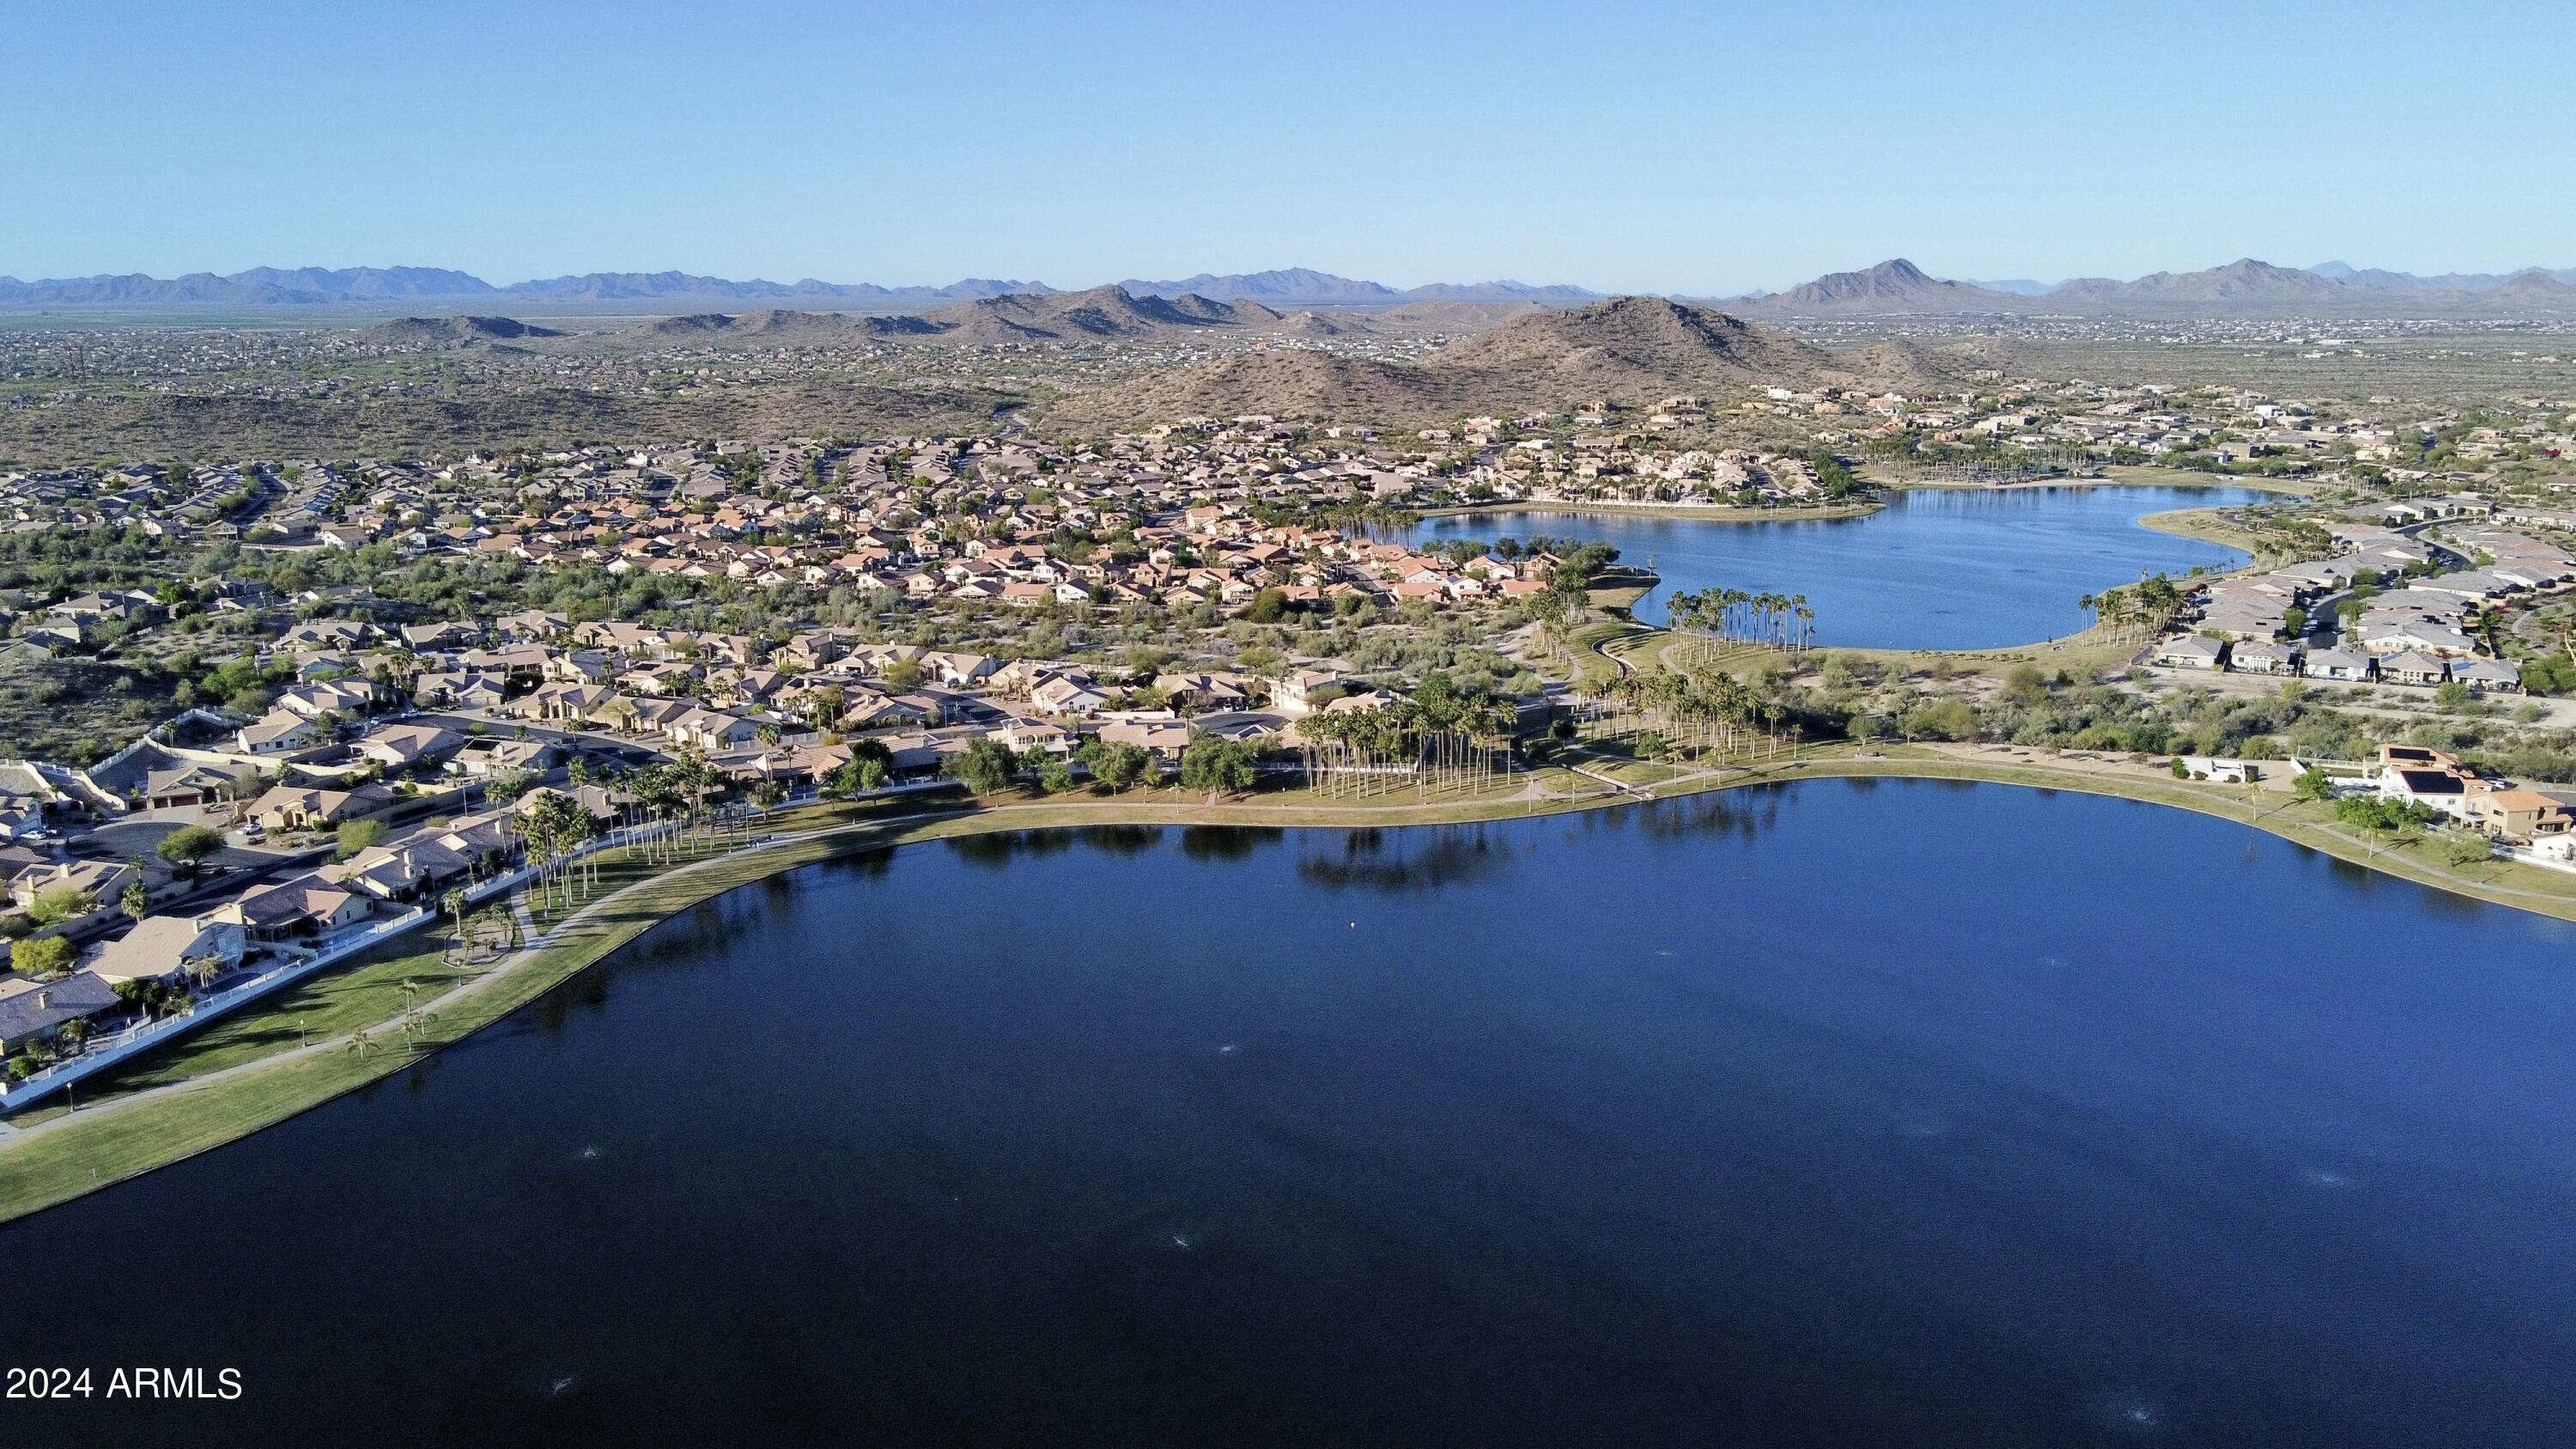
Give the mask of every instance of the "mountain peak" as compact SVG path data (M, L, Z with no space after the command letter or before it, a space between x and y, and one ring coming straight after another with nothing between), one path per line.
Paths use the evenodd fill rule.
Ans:
M2017 298L1968 284L1933 277L1906 258L1887 259L1864 270L1829 273L1783 293L1738 299L1740 305L1769 312L1901 313L1927 311L2002 311L2016 304Z

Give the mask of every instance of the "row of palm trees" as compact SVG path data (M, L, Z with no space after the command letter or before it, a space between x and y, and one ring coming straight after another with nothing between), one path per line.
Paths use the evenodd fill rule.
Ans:
M692 752L672 761L647 765L604 778L631 852L659 865L695 852L702 838L692 833L710 822L749 832L750 813L723 811L712 803L725 781L703 757ZM539 909L558 908L587 897L597 888L598 853L587 848L608 832L577 793L593 781L587 761L577 756L567 768L573 792L543 791L521 801L509 820L527 863L537 868L536 893ZM455 886L440 896L440 908L452 919L460 948L466 937L467 891ZM762 803L774 804L785 792L768 784Z
M1429 682L1412 696L1373 709L1318 712L1298 723L1307 780L1320 792L1333 796L1388 793L1405 786L1483 790L1489 786L1497 769L1509 772L1518 725L1517 708L1509 701L1462 693Z
M1733 589L1714 585L1699 591L1674 593L1665 604L1673 630L1755 644L1790 652L1812 649L1814 614L1805 595Z
M1625 712L1633 713L1674 743L1722 754L1744 751L1777 754L1783 743L1779 728L1787 714L1781 705L1767 694L1722 669L1705 667L1683 672L1652 669L1626 674L1609 684L1607 692Z

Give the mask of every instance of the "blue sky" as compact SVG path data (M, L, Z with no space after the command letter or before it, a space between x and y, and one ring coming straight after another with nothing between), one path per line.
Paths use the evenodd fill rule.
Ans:
M1301 264L1400 284L1506 276L1614 288L1726 294L1904 254L1943 276L2052 278L2202 267L2249 255L2295 266L2331 259L2423 271L2576 265L2576 118L2556 55L2566 13L2507 0L2453 18L2415 6L2230 4L1338 5L426 3L403 6L93 3L24 8L12 17L7 143L0 147L0 273L33 276L392 263L457 266L496 281L607 268L901 283L1002 275L1070 285Z

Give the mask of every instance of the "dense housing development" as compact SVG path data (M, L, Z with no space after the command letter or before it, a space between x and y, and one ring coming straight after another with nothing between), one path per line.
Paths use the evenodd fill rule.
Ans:
M896 325L794 315L671 319L592 348L478 319L323 336L103 342L130 375L273 405L286 363L380 364L379 397L426 385L508 390L535 368L594 391L676 401L908 370L971 389L1048 377L1067 394L1061 417L1005 406L982 426L662 438L14 467L0 474L2 669L21 677L0 794L15 969L0 979L0 1047L24 1090L252 1002L397 931L466 918L566 858L796 801L870 799L948 781L1065 791L1214 777L1359 795L1437 760L1522 768L1554 755L1581 789L1631 790L1599 762L1894 738L2119 753L2207 781L2299 775L2324 799L2368 798L2537 863L2563 860L2576 751L2559 751L2557 696L2576 684L2573 405L2536 395L2465 406L2294 396L2222 381L2103 383L1970 365L1907 341L1850 362L1684 306L1629 298L1515 316L1466 346L1431 328L1163 303L1111 289L1042 303L1004 299L938 323L983 339L926 353ZM1802 596L1714 589L1674 601L1679 653L1610 651L1652 570L1586 538L1586 519L1634 511L1727 525L1867 516L1890 488L2090 483L2144 465L2157 477L2262 483L2278 501L2214 511L2190 524L2258 555L2240 571L2101 581L2081 674L1809 648ZM1387 385L1209 408L1206 380L1320 367ZM19 406L76 410L91 353L46 337L14 344L21 377L57 377ZM1554 534L1428 541L1425 518L1513 509ZM1089 307L1134 324L1104 341L1061 330ZM1389 407L1436 376L1449 403Z

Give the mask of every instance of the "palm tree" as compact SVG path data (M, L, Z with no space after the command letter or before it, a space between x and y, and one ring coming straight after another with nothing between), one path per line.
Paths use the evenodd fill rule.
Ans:
M467 901L465 891L460 887L451 887L441 896L441 904L446 913L452 917L455 923L455 948L457 955L457 962L461 966L469 953L468 941L466 936L464 914Z

